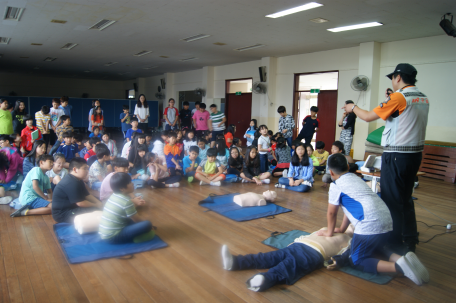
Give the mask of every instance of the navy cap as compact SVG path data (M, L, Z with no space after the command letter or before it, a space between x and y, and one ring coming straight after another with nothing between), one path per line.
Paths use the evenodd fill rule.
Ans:
M402 63L398 64L393 72L385 76L388 77L390 79L392 79L392 77L395 73L399 73L415 76L417 75L417 70L411 65L407 63Z

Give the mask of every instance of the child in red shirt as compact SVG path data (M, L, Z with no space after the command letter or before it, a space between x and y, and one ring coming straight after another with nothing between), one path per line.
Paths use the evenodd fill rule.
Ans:
M34 141L36 141L32 139L32 133L37 130L38 130L38 137L36 140L41 140L42 138L41 132L39 130L36 126L33 126L33 117L29 115L24 115L23 119L26 123L26 127L22 130L21 135L22 142L21 143L21 149L24 148L25 152L25 153L29 153L32 149Z
M91 118L92 122L92 131L95 126L98 126L100 131L104 130L103 129L103 127L104 121L101 107L97 106L98 107L95 107L94 113Z
M230 124L225 131L225 133L224 138L225 136L225 142L228 149L230 149L230 148L233 143L234 136L236 129L235 125L234 124Z

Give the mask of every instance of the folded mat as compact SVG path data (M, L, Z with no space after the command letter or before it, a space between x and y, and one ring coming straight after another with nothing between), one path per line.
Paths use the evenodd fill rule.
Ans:
M207 198L199 202L199 205L226 217L239 222L251 220L275 215L287 212L291 212L291 210L277 205L273 203L268 203L264 206L246 207L242 207L233 202L234 195L239 195L239 193L231 193L233 194L221 195L211 195Z
M152 240L140 243L112 244L102 240L97 232L95 233L80 235L75 228L73 224L65 223L59 223L54 225L54 231L63 251L69 263L73 264L89 262L103 259L119 257L136 253L158 249L169 246L156 235Z
M298 230L294 230L283 233L279 233L275 232L272 236L261 242L262 243L275 248L281 249L287 247L291 243L297 238L304 235L309 235L309 233L304 231ZM394 277L386 274L375 274L363 272L355 269L351 267L343 267L338 270L346 273L368 281L381 285L386 284L392 280Z
M368 137L365 139L369 142L373 143L377 145L381 145L381 142L382 136L385 126L381 126L381 127L375 130L368 134Z

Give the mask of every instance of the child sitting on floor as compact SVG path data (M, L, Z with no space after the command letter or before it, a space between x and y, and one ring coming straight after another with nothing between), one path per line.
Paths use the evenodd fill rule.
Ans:
M13 199L17 197L17 192L13 190L17 188L17 176L22 174L23 159L20 155L18 151L10 146L8 140L12 140L9 136L5 135L0 137L1 146L3 146L0 150L0 204L9 204ZM6 144L3 143L6 141Z
M34 167L27 175L23 182L21 189L19 200L21 207L11 214L11 217L31 215L44 215L51 214L52 200L52 191L49 179L45 174L47 171L52 170L54 158L50 155L42 154L37 160L39 164L39 167ZM47 192L47 196L43 193Z
M96 137L93 137L89 139L89 144L92 148L88 150L86 154L84 155L84 159L87 161L90 157L95 156L96 156L96 151L95 149L98 144L100 144L101 141L100 138Z
M68 132L65 132L62 136L64 141L64 145L60 145L55 153L59 153L64 155L66 163L64 163L64 168L69 168L69 162L75 157L79 157L77 144L72 144L71 142L73 138L73 134Z
M21 136L22 140L21 147L25 148L25 153L29 153L32 149L33 144L35 140L42 140L42 136L40 131L37 127L33 125L33 117L29 115L25 115L23 118L26 124L26 128L22 129ZM32 133L34 132L37 131L38 133L37 139L32 139Z
M178 187L179 187L182 176L180 175L169 176L166 159L162 156L157 156L152 153L147 153L145 157L146 163L148 163L147 168L147 174L150 175L150 179L147 181L147 185L152 186L152 188Z
M198 157L199 153L199 148L196 146L190 146L188 153L189 153L183 160L183 170L184 174L188 179L189 183L193 182L195 175L197 169L201 161L202 160ZM189 130L189 133L193 131Z
M223 173L223 169L220 163L216 158L217 154L217 150L214 148L209 148L207 152L207 159L201 161L199 165L195 174L195 178L199 180L201 185L206 185L221 186L221 181L225 180L226 176Z
M239 152L240 155L243 156L244 156L242 149L242 141L238 138L234 138L233 141L233 146L237 148Z
M239 151L235 145L233 144L229 151L230 155L228 161L227 175L228 174L233 174L239 177L242 171L243 163L243 159Z
M314 150L312 145L310 144L305 144L307 152L308 155L310 160L312 161L313 165L313 176L315 176L316 172L316 166L319 166L319 162L317 158L313 155Z
M94 126L93 128L93 132L89 135L89 138L96 137L97 137L101 140L102 135L101 134L100 128L98 126Z
M203 160L207 159L207 152L209 148L209 145L207 145L207 140L203 138L200 138L199 140L198 138L199 156L201 160Z
M309 158L304 143L297 144L289 169L287 177L281 177L275 187L285 188L293 191L300 192L304 192L308 191L312 187L313 179L313 166L312 162Z
M344 145L343 143L339 141L335 141L332 145L331 150L331 154L328 158L328 159L333 156L332 155L340 153L344 155L345 154ZM332 182L331 176L328 169L328 167L326 164L326 169L325 173L322 178L322 182L324 182L323 186L322 187L326 188L328 184ZM349 156L345 156L350 167L350 172L356 172L357 168L357 165L355 164L353 159Z
M186 138L183 142L184 146L185 157L189 155L189 151L191 146L198 146L196 136L195 138L194 130L189 129L186 134Z
M153 147L152 152L158 156L164 156L164 148L165 140L167 140L168 134L168 132L166 131L161 132L163 133L156 133L154 142L153 143Z
M289 167L291 162L291 149L287 144L286 139L282 137L278 137L277 140L276 150L275 153L277 161L277 165L272 172L273 176L278 177L283 176L287 176Z
M224 139L219 139L215 141L215 146L217 150L217 159L223 167L224 171L228 166L228 160L230 156L230 152L229 151L226 147L226 143Z
M99 227L100 238L114 244L128 243L131 242L138 243L151 240L155 234L152 229L153 227L150 221L140 221L134 204L129 195L135 190L130 176L126 173L119 172L112 176L110 182L111 187L114 193L109 198L104 207L102 216Z
M42 140L36 140L33 144L33 146L31 152L24 158L23 165L23 173L24 179L28 173L35 167L39 167L39 163L37 160L39 157L46 153L46 143Z
M110 138L110 134L108 133L104 133L101 139L102 139L101 143L105 144L108 148L110 152L110 159L113 160L116 156L117 158L117 150L116 143L112 140Z
M46 172L46 176L48 176L50 180L51 185L51 189L54 190L56 185L60 182L63 177L68 174L68 172L66 168L64 168L64 164L66 163L64 154L56 153L54 156L54 161L53 168L50 170Z
M95 190L99 190L101 186L103 180L108 173L106 161L110 161L110 152L107 147L103 145L99 145L97 148L97 156L96 154L97 160L90 166L89 173L89 185L91 189Z
M315 167L316 171L320 174L324 174L324 172L326 168L326 162L328 158L329 154L325 149L324 151L325 145L326 144L322 141L317 141L316 144L316 149L313 153L313 156L315 156L319 162L319 165Z
M181 165L180 165L179 161L180 151L179 153L179 148L176 144L177 140L177 136L175 133L171 132L168 135L168 141L169 143L165 145L164 152L166 159L167 166L168 170L170 176L175 176L178 171L179 174L183 174Z
M345 232L349 224L353 224L355 228L350 250L332 258L334 264L329 268L333 269L348 265L362 271L375 274L383 272L388 273L398 273L403 274L418 285L429 282L429 273L413 252L408 252L404 257L384 249L393 228L390 211L382 199L370 189L362 179L349 172L349 164L346 157L340 153L334 153L328 160L328 167L331 177L334 181L330 185L327 214L328 226L327 231L318 231L317 235L325 237L331 237L335 231L339 233ZM345 215L339 228L336 228L338 210L340 205ZM377 258L378 254L386 256L389 261L384 261Z
M247 150L243 167L243 172L239 175L243 179L241 183L245 183L252 182L258 184L256 185L269 184L270 182L269 178L271 173L267 172L261 173L260 168L260 162L256 146L252 144Z
M130 162L130 171L133 180L139 180L137 179L144 181L148 179L148 176L146 172L147 168L147 164L148 164L145 157L148 152L148 147L144 144L139 144L136 149L136 154L134 158L133 157L133 162ZM141 182L138 183L142 184Z

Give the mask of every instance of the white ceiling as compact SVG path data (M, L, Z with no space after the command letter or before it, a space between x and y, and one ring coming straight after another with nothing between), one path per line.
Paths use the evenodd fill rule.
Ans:
M299 76L299 90L301 91L313 89L328 90L338 90L338 72L328 72L324 73L305 74Z
M325 6L276 19L265 18L265 15L310 2L305 0L104 0L0 0L0 10L2 14L6 6L26 6L19 22L3 21L0 27L0 37L12 37L9 45L0 45L0 71L8 72L83 78L110 79L115 80L154 76L167 72L177 72L198 69L204 66L215 66L255 60L270 56L276 57L356 46L363 42L373 41L384 42L445 34L438 24L443 13L456 12L456 0L366 0L313 0ZM335 33L325 30L329 28L375 21L385 23L380 27ZM102 31L87 29L101 19L114 19L116 23ZM209 38L187 43L179 40L196 34L210 34ZM232 49L261 43L268 46L239 53ZM143 50L152 50L154 53L135 58L133 54ZM79 43L70 51L60 49L65 43ZM318 24L308 21L318 17L329 19L327 23ZM50 23L51 19L67 20L66 24ZM194 56L200 59L186 62L178 60ZM58 57L55 62L42 62L47 57ZM159 68L146 70L142 67L155 65ZM120 62L108 67L103 65L112 61ZM216 46L214 42L222 42L228 45ZM42 43L42 46L32 46L31 43ZM84 70L93 70L89 74Z

